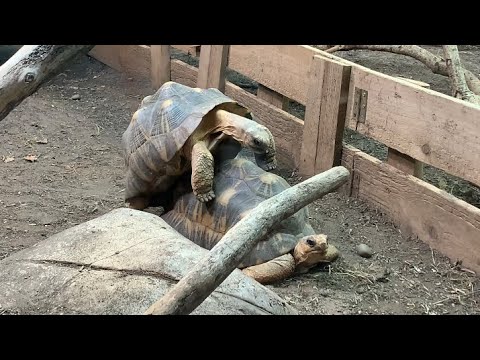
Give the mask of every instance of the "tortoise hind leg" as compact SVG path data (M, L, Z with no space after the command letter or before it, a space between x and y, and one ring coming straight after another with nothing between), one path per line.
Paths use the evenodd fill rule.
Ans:
M285 279L291 276L295 273L295 261L292 255L289 253L258 265L251 266L243 269L242 272L253 279L262 284L268 284L280 281Z
M148 195L144 194L143 190L147 188L148 184L142 179L137 176L130 170L128 170L126 176L125 202L126 207L133 209L142 210L148 207L150 200Z
M127 199L126 198L125 204L126 202L126 207L137 210L143 210L148 207L150 203L150 199L148 197L142 196L136 196L138 197L134 197Z
M191 183L194 194L200 202L207 202L213 199L215 196L213 189L214 169L214 159L205 142L199 141L193 146L191 155L192 161L192 168Z

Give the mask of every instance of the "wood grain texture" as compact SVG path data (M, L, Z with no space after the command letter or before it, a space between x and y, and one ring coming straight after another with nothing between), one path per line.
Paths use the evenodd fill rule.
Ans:
M229 49L229 45L203 45L201 48L199 70L197 82L197 86L201 88L216 88L223 92L225 91L225 75L228 58Z
M229 68L233 69L283 95L304 105L306 105L307 91L305 84L308 77L313 56L315 52L312 49L293 45L231 45L229 61Z
M0 121L4 119L7 115L25 99L34 93L45 83L57 75L67 67L70 62L81 54L87 54L95 45L24 45L4 63L0 67Z
M305 115L305 128L303 135L300 172L304 175L309 176L326 170L340 164L344 125L347 106L350 70L350 66L316 55L313 60L308 89L309 89Z
M136 76L144 78L150 78L151 74L151 60L150 47L145 45L97 45L90 51L89 55L118 71L125 73L131 76Z
M423 163L420 162L407 155L400 152L392 148L388 148L387 155L387 163L392 166L406 173L407 174L415 176L419 178L423 178Z
M274 106L283 110L288 110L288 98L273 90L261 84L258 85L257 93L257 97L263 100L264 100Z
M423 163L415 159L392 148L387 148L387 163L407 173L408 174L423 179L424 169ZM430 88L430 85L427 83L415 80L402 77L395 77L407 81L419 86L426 88Z
M386 213L400 228L403 234L416 236L423 241L449 258L454 262L461 261L463 266L479 273L480 269L480 209L473 206L436 187L403 172L377 159L346 145L343 150L345 160L353 156L352 195L365 200ZM358 183L355 190L355 178ZM345 162L346 167L350 164Z
M158 89L166 82L170 81L171 75L171 66L170 49L170 45L150 45L151 55L151 71L152 85L154 89Z
M349 100L348 119L348 126L353 129L385 144L389 147L420 161L431 165L476 184L480 186L480 163L479 159L480 147L480 107L466 102L380 73L358 68L352 68L349 99L353 99L355 87L368 91L368 99L365 123L356 123L353 114L353 101Z

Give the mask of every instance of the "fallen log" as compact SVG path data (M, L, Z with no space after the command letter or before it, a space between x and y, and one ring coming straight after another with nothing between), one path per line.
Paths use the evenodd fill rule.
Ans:
M88 53L95 45L24 45L7 61L0 68L0 121L4 119L10 112L26 98L37 91L41 85L56 75L72 60L81 53Z
M238 265L243 257L252 250L255 245L270 232L272 228L310 203L333 191L345 183L349 176L349 171L344 167L338 166L316 175L300 183L261 203L244 218L229 230L218 244L212 248L206 257L201 261L161 298L150 307L145 314L154 315L184 315L189 314L207 298L228 276Z

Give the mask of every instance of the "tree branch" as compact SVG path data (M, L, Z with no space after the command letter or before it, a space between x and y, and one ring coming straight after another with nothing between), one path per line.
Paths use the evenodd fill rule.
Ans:
M0 121L4 119L8 114L26 98L35 92L44 83L60 72L64 66L81 53L86 53L92 49L94 45L26 45L21 48L6 62L0 68Z
M409 56L421 62L429 68L433 73L446 76L449 76L447 66L445 60L440 57L417 45L334 45L323 51L331 53L337 51L344 51L356 49L361 49L377 51L389 52ZM480 81L473 73L466 69L464 69L466 82L470 90L475 94L480 95Z
M457 45L443 45L444 56L445 58L447 70L452 83L453 92L453 96L473 103L480 104L480 97L476 96L468 87L467 85L464 71L458 51Z
M349 176L349 171L344 167L338 166L316 175L262 202L225 234L221 241L214 246L203 260L199 262L174 286L159 300L148 309L146 314L163 315L185 315L190 313L204 301L228 276L238 265L243 257L250 252L257 243L276 225L313 201L334 190L346 182Z

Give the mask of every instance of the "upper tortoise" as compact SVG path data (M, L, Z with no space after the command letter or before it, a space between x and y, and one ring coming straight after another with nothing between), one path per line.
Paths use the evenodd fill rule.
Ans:
M223 161L219 164L214 178L217 197L206 204L198 201L185 183L179 182L175 188L176 200L173 209L162 216L165 221L183 235L204 248L211 249L218 243L227 232L261 202L289 188L289 184L279 176L261 169L251 161L239 154L236 158ZM334 245L329 244L326 234L316 234L309 222L308 215L308 208L304 207L295 214L284 220L253 248L242 260L238 266L245 273L261 283L267 284L284 279L295 273L303 273L319 263L330 263L338 257L339 253Z
M276 168L275 145L272 134L266 127L245 117L249 114L248 110L214 88L205 89L193 88L171 81L164 84L154 94L144 98L122 137L122 143L127 171L125 200L129 207L140 210L149 206L154 198L164 207L172 186L179 176L191 169L191 185L196 198L201 202L207 202L215 197L213 186L214 170L214 158L212 153L220 143L226 139L234 139L242 146L250 149L254 152L256 161L259 166L268 171Z

